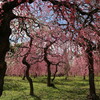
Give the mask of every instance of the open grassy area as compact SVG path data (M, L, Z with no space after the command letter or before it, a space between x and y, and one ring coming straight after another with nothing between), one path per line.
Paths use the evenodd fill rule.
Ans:
M33 77L33 79L35 95L36 95L35 97L31 97L29 94L29 85L27 81L28 80L22 80L22 78L20 77L10 77L6 76L5 79L4 91L2 97L0 97L0 100L86 100L86 96L88 95L88 79L84 81L82 78L83 77L71 77L67 80L66 81L64 77L57 77L55 81L56 88L48 87L47 88L46 81L46 77L39 77L34 79ZM100 77L96 77L95 79L96 87L97 94L100 96Z

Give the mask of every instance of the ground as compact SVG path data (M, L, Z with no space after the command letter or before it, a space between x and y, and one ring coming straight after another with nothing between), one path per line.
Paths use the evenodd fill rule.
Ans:
M0 100L86 100L86 96L87 96L89 92L88 93L89 89L88 82L88 78L85 80L82 79L82 77L69 77L69 79L67 80L65 80L65 77L57 77L55 81L55 84L56 88L48 87L47 88L46 81L46 77L42 77L32 78L33 79L34 87L35 97L30 96L29 93L29 85L27 81L28 80L22 80L22 77L16 77L6 76L5 79L4 91L2 97L0 97ZM96 87L96 91L99 96L100 96L100 77L96 77L95 79Z

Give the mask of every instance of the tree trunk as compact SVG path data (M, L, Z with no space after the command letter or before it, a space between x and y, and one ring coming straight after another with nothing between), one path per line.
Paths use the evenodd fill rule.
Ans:
M26 77L25 72L26 74L26 68L24 71L24 76L23 74L22 80L25 80L25 75Z
M33 84L32 80L29 76L30 65L26 60L27 55L26 57L25 55L22 61L23 64L26 65L25 75L24 75L27 79L29 83L30 87L30 95L34 96L34 91Z
M56 70L52 79L52 83L55 79L57 71L58 73L58 68L56 64Z
M9 52L9 47L10 45L9 40L9 36L10 36L12 32L11 31L10 25L10 21L16 17L10 9L10 11L1 13L1 10L0 8L0 12L1 14L0 15L0 21L1 19L0 26L0 97L2 94L3 90L4 78L7 66L5 61L5 57L8 50ZM6 9L5 7L4 12Z
M69 73L66 73L65 80L68 80L69 75L67 74Z
M96 94L95 86L94 79L94 72L93 59L93 55L91 51L87 52L88 59L88 63L89 77L89 93L90 91L89 98L91 100L98 100L98 98Z
M34 96L34 92L33 83L32 79L29 77L29 69L31 68L27 67L26 73L26 77L29 83L30 87L30 95Z
M2 94L3 90L4 78L7 66L5 61L5 57L7 52L9 49L9 35L8 37L6 33L6 36L2 36L4 35L2 31L1 30L0 28L0 97ZM11 29L10 31L8 30L4 31L7 33L9 33L10 32L11 34Z
M84 74L83 79L84 80L86 80L86 76Z
M47 80L47 86L51 86L51 73L50 64L48 64L47 67L47 73L48 71Z
M22 80L25 80L25 74L22 78Z
M2 94L3 90L4 78L7 66L5 61L5 57L8 50L9 52L9 48L10 44L9 41L9 37L11 33L10 24L8 20L4 20L4 22L3 20L0 26L0 97Z
M0 62L0 97L2 95L2 92L3 92L4 76L5 76L5 72L6 72L6 62L4 61L3 62ZM0 57L1 58L1 57ZM1 59L0 60L1 60Z

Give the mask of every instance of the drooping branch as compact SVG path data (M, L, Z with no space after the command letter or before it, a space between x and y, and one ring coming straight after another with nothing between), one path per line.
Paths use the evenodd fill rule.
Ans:
M10 1L3 4L2 9L3 10L5 11L3 12L9 12L7 11L14 10L12 9L20 5L21 4L26 2L31 3L34 1L32 0L19 0L21 1L17 0L13 0L15 1Z
M89 12L81 11L83 10L79 8L79 5L74 2L75 3L71 3L66 0L67 1L63 1L51 0L41 0L44 1L48 1L52 3L54 5L60 6L58 7L64 6L70 9L71 8L75 8L80 14L84 15L88 15L89 16L93 14L98 12L100 9L99 7L96 8Z
M32 43L33 39L27 31L27 26L26 29L24 29L26 33L26 35L30 38L29 47L28 51L26 53L23 58L22 62L25 66L26 64L26 69L24 74L26 74L24 76L26 77L29 83L30 87L30 95L32 95L33 97L34 93L33 82L29 75L29 72L31 65L28 63L27 58L30 53L32 45Z

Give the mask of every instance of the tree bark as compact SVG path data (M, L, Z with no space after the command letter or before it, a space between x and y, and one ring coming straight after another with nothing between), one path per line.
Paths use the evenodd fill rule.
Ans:
M11 29L9 27L7 28L3 27L5 28L1 27L0 28L0 97L2 94L3 90L4 78L7 66L5 61L5 57L7 52L9 49L9 37L11 33Z
M83 80L86 80L86 76L84 74L83 76Z
M52 83L55 79L56 75L58 71L58 66L56 64L56 70L53 76L52 81Z
M48 52L47 54L48 49L51 45L52 44L48 45L48 46L44 48L44 61L46 62L47 66L47 75L48 73L47 78L47 86L50 87L52 86L51 81L51 70L50 65L51 67L51 62L49 61L47 55L48 57Z
M7 28L3 27L5 28L1 27L0 28L0 97L2 94L3 90L4 78L7 67L5 60L5 57L8 50L9 52L9 48L10 44L9 41L9 37L11 33L11 29L9 27Z
M47 79L47 86L51 86L51 75L50 64L48 62L47 69L48 74Z
M2 62L0 62L0 97L2 95L4 82L4 78L6 70L6 62L4 61ZM1 55L0 57L1 58ZM0 60L1 60L2 59L0 59Z
M30 87L30 95L34 96L34 91L33 84L32 80L29 75L30 65L26 60L27 55L26 57L25 55L22 61L23 64L26 65L25 75L24 75L27 79L29 83Z
M33 96L34 96L34 92L33 83L32 79L29 77L29 71L30 67L27 67L26 73L26 77L29 83L30 87L30 95Z
M0 19L3 21L0 23L0 97L2 94L3 90L4 78L7 66L5 61L5 57L8 50L9 52L9 45L10 47L9 38L10 34L11 36L10 22L15 16L14 15L11 11L8 12L3 15L3 19L0 15Z
M90 49L87 53L88 59L88 63L89 77L89 93L90 91L89 95L89 99L92 100L99 100L98 96L96 94L95 84L94 79L94 72L93 59L93 55L91 50Z

